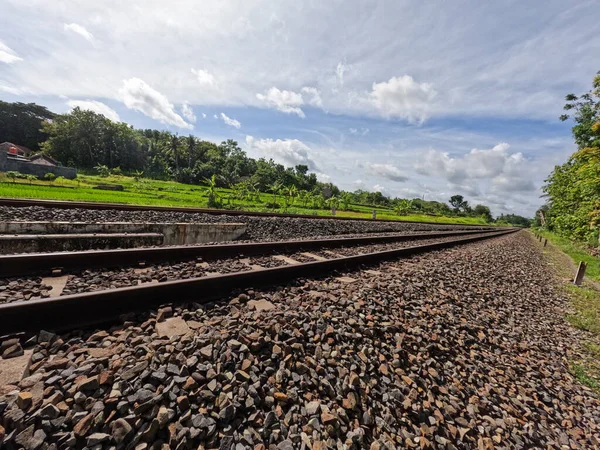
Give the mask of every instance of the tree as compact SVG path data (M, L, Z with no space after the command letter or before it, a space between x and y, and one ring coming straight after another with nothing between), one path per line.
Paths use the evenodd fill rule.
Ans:
M0 142L11 142L15 144L24 146L34 151L40 150L41 143L45 141L48 136L46 132L42 130L43 123L53 120L56 115L43 106L32 103L27 104L18 102L11 103L0 101Z
M494 220L493 219L490 208L484 205L478 204L473 209L473 214L476 216L484 218L487 222L491 222Z
M464 197L461 195L454 195L450 198L449 202L450 204L453 208L455 213L457 213L464 209L467 204L468 206L468 203L464 201Z
M559 117L562 122L571 119L576 123L572 128L572 132L576 143L580 149L588 147L600 147L600 134L598 133L600 126L600 70L595 77L592 84L593 86L590 91L578 97L574 94L570 94L566 96L564 110L569 111L571 114L564 114Z
M598 227L600 223L600 74L594 78L592 90L580 97L570 94L566 97L567 103L564 108L572 113L561 115L560 120L573 119L574 123L572 130L574 139L579 149L573 154L565 164L556 167L547 179L543 189L547 197L548 210L545 215L548 228L564 236L596 245L598 241Z

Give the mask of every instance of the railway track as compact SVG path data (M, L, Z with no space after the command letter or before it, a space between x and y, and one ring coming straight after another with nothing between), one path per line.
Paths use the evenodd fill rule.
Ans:
M194 259L211 260L242 255L249 256L266 255L272 253L286 253L303 250L309 250L361 245L451 237L458 237L498 231L492 230L447 231L422 233L398 234L381 236L366 236L346 238L280 241L251 243L234 243L213 245L183 246L87 251L44 253L29 253L0 256L0 274L4 277L11 277L34 274L46 274L64 272L75 269L108 268L126 266L142 265L167 261L182 261Z
M41 329L62 330L84 327L116 320L124 314L156 307L165 304L192 301L199 304L210 302L228 295L235 290L287 283L297 278L322 276L333 271L346 270L387 260L451 247L500 236L517 231L513 229L505 229L500 231L466 232L443 233L444 240L398 248L346 256L335 256L310 262L296 262L278 267L258 268L237 272L155 283L33 300L0 304L0 327L5 335L26 332L35 332ZM161 253L170 249L146 249L146 259L172 257L178 252L197 258L200 252L204 252L202 258L221 257L240 253L243 248L244 255L257 254L271 253L276 249L284 251L341 246L348 245L348 240L360 245L378 238L382 241L415 239L415 235L402 235L344 239L330 239L310 241L294 241L251 244L238 244L180 248L171 250L172 255ZM23 255L18 270L25 271L27 258L37 258L35 269L50 268L58 258L63 258L62 262L74 265L74 261L93 261L93 256L86 260L87 256L81 253L73 256L50 254ZM140 260L135 251L112 251L108 252L123 252L131 261ZM6 260L18 261L18 256L8 256L2 267L8 267ZM104 256L96 256L96 264L105 264ZM440 235L428 233L427 237L440 239ZM118 257L113 253L110 260Z
M310 215L283 213L217 209L184 207L148 206L110 203L67 201L0 198L0 206L15 207L36 207L68 209L113 210L171 212L208 214L219 216L239 216L262 217L271 217L313 219L321 220L326 219L342 221L362 221L373 222L372 218L357 218L351 217L329 216ZM380 222L395 222L434 225L459 225L466 228L491 228L487 225L465 224L459 224L447 222L424 222L374 219Z

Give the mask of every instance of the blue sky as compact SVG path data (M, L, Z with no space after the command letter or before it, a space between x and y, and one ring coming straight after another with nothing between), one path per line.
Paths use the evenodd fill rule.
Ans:
M462 1L298 1L156 0L107 0L92 2L69 0L0 0L4 24L0 32L0 100L36 102L63 113L75 106L85 107L140 128L158 128L218 141L233 137L252 157L270 157L287 165L305 163L324 181L331 181L345 189L380 190L388 195L443 200L459 192L473 204L486 203L495 214L511 212L531 216L542 202L540 188L555 164L563 163L574 148L568 123L558 122L566 93L587 91L598 68L600 8L599 1L492 2Z

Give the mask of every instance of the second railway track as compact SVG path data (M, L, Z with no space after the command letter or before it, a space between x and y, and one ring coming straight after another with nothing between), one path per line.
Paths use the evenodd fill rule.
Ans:
M457 238L453 232L450 239L439 240L421 245L415 245L347 256L334 255L332 259L294 263L277 267L258 268L225 274L220 274L119 288L80 293L49 298L0 304L0 328L3 335L21 332L33 332L45 329L59 330L77 328L115 320L125 313L154 308L163 304L190 301L201 304L210 302L228 295L236 289L282 284L301 277L318 277L333 271L349 269L399 257L405 257L420 253L437 250L504 235L517 230L511 229L492 232L475 233L463 233ZM295 249L305 249L307 244L314 246L316 241L294 241L283 243ZM328 244L340 245L330 241L344 241L340 239L333 240L328 239ZM263 243L272 247L267 251L272 252L274 243ZM223 245L203 247L227 247Z
M212 245L180 246L68 252L38 253L28 253L0 256L0 277L12 277L33 274L47 274L57 270L64 272L75 269L109 268L170 261L182 261L199 258L205 261L242 255L255 256L273 253L287 253L297 251L383 243L465 236L470 235L495 232L499 230L488 230L448 231L421 233L398 234L379 236L365 236L345 238L335 238L244 243L232 243Z

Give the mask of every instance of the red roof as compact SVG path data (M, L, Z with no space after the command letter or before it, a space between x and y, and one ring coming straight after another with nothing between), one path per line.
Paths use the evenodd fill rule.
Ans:
M24 155L28 155L32 153L32 150L24 146L8 142L4 142L0 144L0 150L5 150L3 151L9 152L9 149L12 147L16 148L21 151Z

